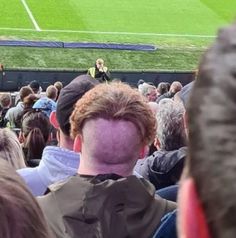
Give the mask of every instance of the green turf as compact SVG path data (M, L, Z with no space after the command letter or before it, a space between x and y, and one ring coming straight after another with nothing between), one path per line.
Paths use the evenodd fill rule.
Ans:
M156 52L142 52L89 50L43 49L13 48L0 47L0 62L11 68L21 67L38 68L88 68L96 57L104 57L112 69L131 70L147 69L156 70L160 69L181 70L196 68L200 56L205 48L212 42L213 38L190 37L146 35L141 33L162 34L199 35L214 36L218 28L227 24L231 21L236 13L236 0L230 0L144 0L112 0L94 1L82 0L37 0L25 0L42 31L36 31L20 0L0 0L1 7L0 22L0 39L17 39L50 40L89 42L109 42L132 43L147 43L156 45L160 50ZM71 32L55 32L51 30L62 31L86 31L119 32L112 34L85 33ZM21 31L12 28L30 29ZM139 33L136 35L131 35L127 33ZM11 28L7 30L2 28Z
M59 29L100 31L119 32L138 32L163 33L196 34L214 34L217 26L225 24L225 20L220 17L213 11L207 7L198 0L174 0L147 0L131 0L127 1L113 0L107 0L99 1L95 0L91 1L85 0L62 0L58 1L52 0L41 0L39 5L36 0L27 0L30 8L34 14L37 21L42 29Z
M32 28L32 24L21 2L22 1L10 0L6 1L2 0L0 0L0 6L1 11L0 16L0 29L1 27L18 28L23 28L21 27L28 28ZM1 34L1 30L0 32Z
M100 57L106 59L106 63L111 70L152 70L150 71L157 70L162 71L167 70L174 71L172 70L186 71L195 70L197 66L199 58L203 51L199 49L190 49L185 51L173 49L164 49L154 52L119 51L113 50L109 51L105 50L91 50L87 51L79 49L36 49L19 47L11 51L6 47L1 47L1 54L4 59L5 57L5 66L9 68L10 65L14 65L15 68L35 68L31 65L37 65L37 68L42 69L47 68L60 69L58 70L69 69L85 70L94 65L94 59Z

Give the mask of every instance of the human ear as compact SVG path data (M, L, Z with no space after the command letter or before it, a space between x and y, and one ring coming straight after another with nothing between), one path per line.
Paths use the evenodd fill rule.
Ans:
M81 152L82 144L82 139L80 135L77 135L74 141L73 151L74 150L76 152L80 153Z

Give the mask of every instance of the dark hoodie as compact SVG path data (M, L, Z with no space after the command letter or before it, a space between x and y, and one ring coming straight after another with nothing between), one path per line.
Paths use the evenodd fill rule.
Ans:
M160 189L168 186L176 184L179 180L183 170L185 160L187 153L187 147L183 147L179 149L172 151L156 151L150 156L142 160L138 161L134 169L137 173L150 181L156 188L156 189Z
M50 193L38 200L50 226L57 238L75 238L79 237L88 238L146 238L151 237L157 229L162 217L167 213L175 209L177 205L159 197L154 198L155 189L148 181L132 176L125 178L115 175L99 175L95 177L77 175L68 180L67 182L50 187Z

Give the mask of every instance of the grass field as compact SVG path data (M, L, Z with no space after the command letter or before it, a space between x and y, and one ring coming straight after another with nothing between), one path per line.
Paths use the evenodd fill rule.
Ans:
M231 22L236 14L236 0L145 0L105 0L101 1L95 0L43 0L39 1L33 0L0 0L1 7L0 22L0 39L21 39L75 41L80 42L107 42L130 43L146 43L155 45L160 49L154 52L140 52L107 50L57 49L19 48L0 47L0 62L9 68L50 68L85 69L92 65L97 57L103 57L111 69L128 70L192 70L196 68L199 58L205 49L213 40L218 28Z

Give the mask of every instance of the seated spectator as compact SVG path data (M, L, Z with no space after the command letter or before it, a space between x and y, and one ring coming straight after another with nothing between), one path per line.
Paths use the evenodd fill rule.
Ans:
M46 97L54 101L56 101L57 95L58 95L58 91L56 87L52 85L51 85L47 87L46 92Z
M182 105L177 103L170 99L163 99L160 103L158 109L158 113L156 114L157 124L157 132L155 141L154 145L155 144L158 150L156 151L150 156L144 159L138 161L135 167L135 171L142 176L147 179L155 185L156 189L160 189L168 186L176 184L179 180L182 173L183 168L185 159L187 153L186 142L187 138L185 129L184 118L184 113L185 111Z
M62 89L62 90L57 103L57 109L51 113L50 120L54 127L58 130L57 134L58 142L59 147L53 146L47 146L43 152L42 159L37 167L33 168L25 168L17 171L23 178L31 191L33 195L37 196L42 195L46 192L48 186L58 181L62 181L76 174L79 166L79 162L80 158L79 153L74 152L73 149L74 140L70 136L70 129L69 118L74 108L74 104L83 96L83 94L95 86L99 82L87 75L81 75L73 80L72 82Z
M23 114L24 114L29 111L32 111L33 107L33 106L38 99L39 101L39 97L38 96L34 94L32 94L28 95L28 96L24 98L23 102L24 108Z
M38 109L42 111L49 119L51 112L56 110L56 107L57 105L55 101L47 97L42 97L34 103L33 108L34 109Z
M158 96L160 96L168 92L169 91L168 86L168 84L164 82L162 82L158 84L157 90Z
M24 155L19 141L15 133L11 131L11 130L7 128L2 128L4 129L0 129L0 158L7 161L15 170L20 169L26 167L24 159Z
M42 156L43 150L47 143L49 139L50 131L50 123L48 118L41 112L36 110L32 110L23 115L22 120L22 125L21 130L20 141L22 142L22 146L27 164L27 165L31 167L35 167L39 162Z
M51 235L43 214L37 202L28 190L19 175L4 161L0 160L0 202L1 219L0 226L0 237L5 238L31 238L29 237L38 238L51 238Z
M139 91L147 100L147 101L151 102L155 102L157 98L156 87L147 83L144 83L139 86Z
M236 210L236 202L235 198L236 192L235 182L236 176L235 150L236 132L236 126L235 122L236 108L235 92L236 88L236 53L235 49L236 43L236 22L233 25L220 30L215 42L203 57L200 66L198 78L195 82L192 90L188 107L189 139L189 154L183 179L181 185L179 200L180 209L179 214L179 237L182 238L231 238L236 237L236 227L234 211Z
M111 80L110 73L108 69L104 64L104 60L100 58L96 60L95 65L95 66L88 69L88 73L87 74L96 79L100 82L106 82Z
M21 121L19 121L20 116L22 113L24 109L24 105L23 104L24 98L31 94L33 94L33 92L31 88L27 86L25 86L21 88L19 92L20 98L20 102L18 102L16 106L9 109L6 114L5 119L6 121L7 119L7 126L11 128L20 128L21 126Z
M62 82L58 81L54 83L54 86L57 88L58 92L56 100L57 101L59 97L61 90L63 87L63 86Z
M173 98L175 94L181 90L182 89L182 85L179 81L176 81L172 82L172 83L170 87L170 90L166 93L165 93L162 95L158 97L157 102L161 102L159 101L165 98Z
M39 98L36 94L31 94L29 95L23 99L23 108L24 108L22 112L17 116L17 121L20 126L19 128L12 128L13 131L14 129L14 131L18 129L20 130L21 126L22 119L23 115L27 113L28 111L32 111L32 108L34 104Z
M39 96L42 90L42 88L41 88L39 83L35 80L34 80L30 82L29 87L32 89L33 93Z
M81 153L81 158L78 173L67 181L50 187L50 191L46 196L39 198L39 202L56 237L84 237L86 231L86 237L152 237L157 229L164 215L175 208L175 204L156 196L154 187L146 180L132 175L134 166L138 158L143 157L149 143L154 139L156 123L155 118L143 97L134 89L127 85L120 83L112 83L110 84L101 84L90 90L77 102L71 117L71 136L75 139L74 150Z
M7 121L6 119L5 121L5 116L7 112L11 106L12 102L11 100L11 96L10 93L2 93L0 96L0 102L1 110L0 123L0 127L2 128L6 127Z

